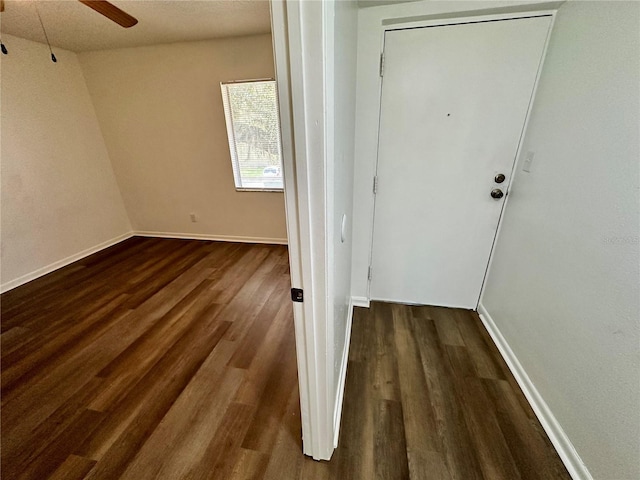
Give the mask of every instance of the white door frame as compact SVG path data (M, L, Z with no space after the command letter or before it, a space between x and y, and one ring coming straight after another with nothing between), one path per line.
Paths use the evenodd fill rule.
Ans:
M476 304L476 310L484 291L486 277L493 259L494 246L502 226L503 215L509 198L508 194L511 190L513 179L521 153L522 143L528 124L532 106L534 101L543 65L547 52L551 35L555 21L557 10L531 10L514 13L496 13L485 15L463 16L451 16L443 19L421 20L408 19L381 25L381 63L383 59L385 35L387 31L401 30L411 28L443 26L503 20L511 20L534 17L549 16L551 20L543 51L537 71L531 96L520 135L517 149L507 183L504 188L506 198L502 204L490 255L485 269L483 283ZM375 220L376 195L374 195L371 222L371 229L369 243L369 269L370 273L373 257L373 248ZM376 133L376 153L374 175L377 180L379 156L379 129ZM377 101L378 120L380 118L382 105L381 101L383 78L381 76L379 84L379 94ZM367 304L371 297L371 287L372 275L370 274L367 280Z
M367 271L370 264L371 242L371 235L373 220L373 199L372 184L375 173L378 139L378 117L380 97L380 86L379 65L382 42L385 28L395 28L399 25L418 21L441 20L455 21L460 18L472 18L489 14L508 14L513 16L519 13L556 12L565 1L523 0L484 0L445 2L434 2L430 0L417 0L410 2L400 3L362 8L358 13L358 33L356 119L354 186L353 237L352 292L354 305L368 308L370 299L368 286Z
M327 57L325 39L324 2L271 0L272 33L282 133L282 149L287 225L292 286L304 290L304 303L293 303L301 410L303 445L303 452L317 460L329 460L333 451L333 417L330 380L333 370L333 349L329 347L329 327L327 302L329 289L328 246L327 174L326 97L325 69Z
M327 80L331 74L332 63L331 18L333 5L329 2L297 0L271 0L272 32L282 131L283 168L292 286L304 289L304 303L293 303L300 394L303 446L303 452L317 460L329 460L334 449L332 381L333 346L329 344L331 323L328 302L331 286L328 237L331 222L327 179L331 166L330 152L332 147L329 132L331 124L330 97L331 93ZM397 29L401 23L383 24L379 30L381 41L384 37L384 29ZM372 99L370 106L380 112L379 93L377 99ZM526 13L543 13L534 7ZM413 23L409 17L404 23ZM520 14L509 14L514 18ZM377 131L375 144L377 150Z

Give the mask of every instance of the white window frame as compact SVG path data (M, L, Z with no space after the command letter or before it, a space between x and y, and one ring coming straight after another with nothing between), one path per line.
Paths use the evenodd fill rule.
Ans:
M240 186L243 184L237 152L237 147L233 124L233 117L230 104L228 92L226 86L233 84L243 84L255 82L259 82L264 83L268 82L273 83L276 90L276 102L275 107L279 131L280 129L280 140L278 143L278 154L280 158L280 169L281 173L283 164L281 139L282 133L280 116L278 106L277 84L274 78L263 78L259 79L238 80L221 82L220 84L227 131L227 136L234 179L234 184L236 191L243 192L284 192L284 177L281 177L283 187L246 187Z

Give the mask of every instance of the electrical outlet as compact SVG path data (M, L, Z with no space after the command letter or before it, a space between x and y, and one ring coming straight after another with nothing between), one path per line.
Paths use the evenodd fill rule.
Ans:
M195 213L191 213L190 216L191 222L193 223L197 222L197 217Z
M531 171L531 168L534 157L534 152L527 152L524 159L523 166L522 170L528 173L532 172Z

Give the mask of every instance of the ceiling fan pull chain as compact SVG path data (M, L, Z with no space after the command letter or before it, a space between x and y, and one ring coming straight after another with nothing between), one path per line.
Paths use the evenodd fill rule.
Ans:
M52 51L50 43L42 20L40 14L37 1L36 3L35 1L34 4L36 9L37 15L41 24L47 44L50 51L51 56L51 60L55 63L57 62L57 59Z
M2 54L7 55L8 53L8 51L6 47L2 42L0 38L0 49L2 53ZM4 10L4 1L2 0L0 0L0 12L3 12Z

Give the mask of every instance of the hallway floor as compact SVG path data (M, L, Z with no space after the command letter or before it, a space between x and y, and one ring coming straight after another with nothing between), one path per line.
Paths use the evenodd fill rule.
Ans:
M292 457L276 447L273 455L281 457L279 464L280 478L318 479L441 480L571 480L569 475L507 367L474 311L423 306L417 307L373 302L370 309L355 308L342 423L339 445L330 463L291 462Z

